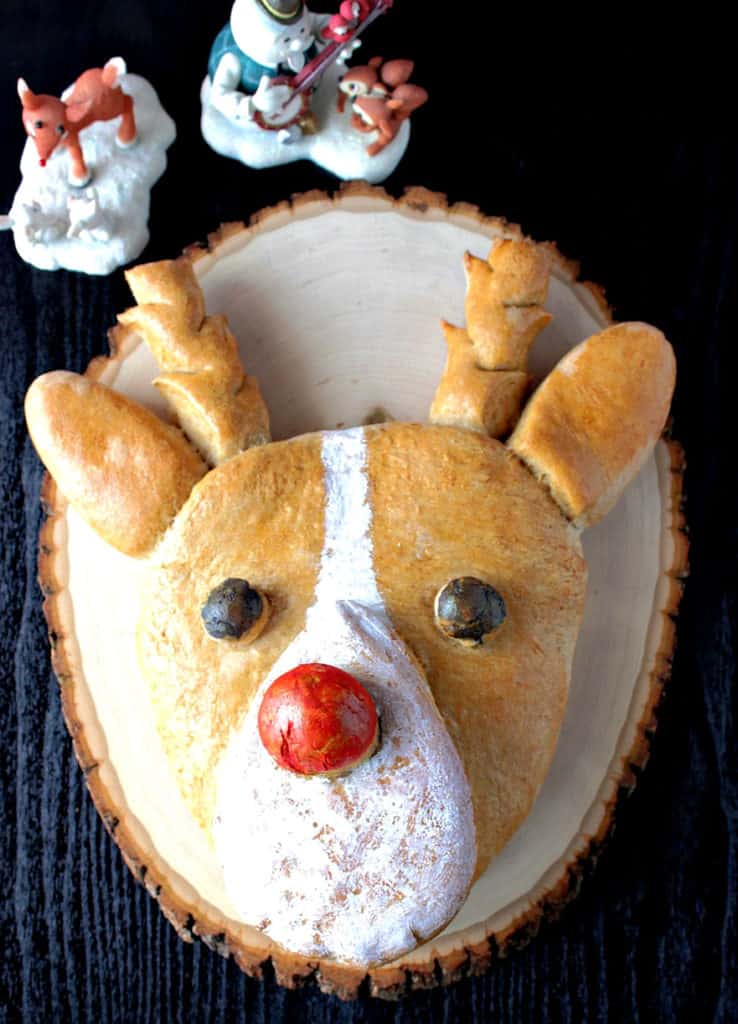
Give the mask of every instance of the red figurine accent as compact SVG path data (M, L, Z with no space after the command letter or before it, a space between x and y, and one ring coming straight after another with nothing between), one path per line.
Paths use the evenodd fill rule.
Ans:
M346 41L353 31L365 20L372 10L372 6L369 0L344 0L340 7L339 12L331 17L327 25L323 29L321 35L326 39L341 43Z
M355 42L360 34L377 18L391 9L394 0L354 0L361 7L362 3L368 6L368 12L355 22L346 34L339 33L338 38L331 37L320 53L297 73L292 82L296 94L310 90L329 65L339 59L342 53ZM286 99L285 106L292 100ZM349 24L343 19L344 23Z
M352 68L343 76L339 85L338 110L344 112L347 97L351 100L353 115L351 122L354 128L362 132L379 131L379 138L366 149L370 157L378 154L396 137L401 125L416 110L427 102L428 94L426 90L408 82L414 68L413 61L399 59L383 62L381 58L373 58L368 65Z
M23 108L22 119L26 132L35 142L41 166L45 166L46 162L60 143L69 151L71 163L69 183L81 187L89 183L91 176L83 157L79 134L92 123L123 117L115 139L121 147L128 147L136 141L136 126L132 98L123 91L118 83L120 75L126 72L125 62L120 58L112 58L103 67L85 71L76 81L70 94L64 99L33 93L23 78L18 79L18 92Z
M408 82L414 67L413 61L400 59L384 62L382 57L373 57L366 66L357 66L348 70L341 79L337 104L339 113L343 113L347 99L370 95L387 97L392 89Z
M358 23L362 22L369 14L372 9L372 5L369 0L343 0L339 9L339 13L347 20L353 20Z

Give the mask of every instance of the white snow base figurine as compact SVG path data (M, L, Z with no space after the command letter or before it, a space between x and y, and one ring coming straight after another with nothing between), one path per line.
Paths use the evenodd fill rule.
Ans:
M410 122L405 121L390 144L373 157L366 150L377 134L360 133L351 126L352 110L337 110L338 82L346 71L345 61L358 42L349 43L337 60L326 68L312 93L294 94L288 80L314 58L327 43L322 33L330 17L311 13L301 0L234 0L229 23L217 36L211 52L208 74L201 88L203 138L217 153L236 159L255 170L307 159L342 179L363 179L375 184L387 178L400 162L409 142Z
M24 260L40 269L53 270L61 268L103 275L135 259L147 245L151 187L163 173L167 165L166 150L176 137L175 124L163 109L154 90L147 80L137 75L121 74L119 81L122 88L134 101L137 130L136 142L126 149L115 142L119 121L99 121L85 128L82 138L85 156L91 175L90 185L83 189L69 183L69 153L59 145L41 167L33 137L28 137L20 163L22 179L10 210L7 225L12 228L17 251Z

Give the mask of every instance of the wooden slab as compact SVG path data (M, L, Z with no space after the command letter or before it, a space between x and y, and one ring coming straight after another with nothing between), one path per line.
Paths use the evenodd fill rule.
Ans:
M493 237L521 235L516 227L422 189L411 189L399 201L365 185L350 185L334 198L311 192L256 215L249 226L228 224L211 236L208 247L190 249L210 312L225 312L239 341L247 372L257 375L271 412L275 438L382 419L425 420L446 357L438 320L463 321L465 249L485 257ZM656 706L669 671L675 636L674 619L688 562L681 499L683 459L678 445L665 439L613 512L583 537L590 574L586 612L577 648L568 710L554 762L534 809L513 840L476 883L464 907L442 935L392 964L369 971L367 991L389 997L487 968L494 957L533 935L543 915L555 915L574 892L583 869L595 858L611 826L619 794L631 788L648 755ZM314 977L322 988L350 999L364 980L363 972L327 962L317 964L283 952L261 934L234 921L212 848L187 814L161 749L136 659L134 636L141 565L111 550L70 510L47 477L44 498L50 515L41 533L40 575L65 716L95 804L129 864L185 940L197 936L256 976L271 955L279 981L289 986ZM548 304L555 319L537 341L531 362L533 373L542 376L567 349L611 322L601 290L577 280L577 268L551 249L554 268ZM112 357L94 361L87 372L163 413L163 406L151 383L158 370L146 345L117 328L111 332Z

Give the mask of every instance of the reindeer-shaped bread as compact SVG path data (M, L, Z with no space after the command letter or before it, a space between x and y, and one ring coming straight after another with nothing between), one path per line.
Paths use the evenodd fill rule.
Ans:
M467 257L467 328L445 327L450 356L427 425L395 422L269 442L268 418L255 381L245 375L225 320L207 316L192 267L186 259L136 268L127 275L138 304L120 319L148 342L165 373L156 382L178 418L179 428L100 384L64 371L41 376L30 388L25 409L34 444L64 494L108 543L149 564L138 628L139 666L149 688L161 740L191 815L212 839L236 913L292 952L365 965L390 960L442 929L462 905L472 882L503 847L529 812L550 765L563 717L587 581L579 531L605 514L650 452L666 421L676 371L671 347L658 330L640 323L613 326L570 351L517 414L530 383L526 366L528 347L546 322L547 254L528 241L495 242L488 261Z

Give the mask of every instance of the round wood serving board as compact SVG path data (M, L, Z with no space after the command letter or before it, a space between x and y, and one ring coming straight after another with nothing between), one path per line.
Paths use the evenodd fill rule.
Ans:
M391 419L424 421L446 358L439 318L464 323L463 251L486 257L492 237L519 237L519 229L462 203L449 207L443 197L417 188L394 201L381 190L353 184L333 198L313 192L258 214L249 226L229 224L211 237L208 247L190 249L210 312L227 314L248 372L257 376L271 414L275 440L309 431ZM673 620L686 570L687 547L680 504L682 464L679 446L663 440L613 512L582 538L590 576L585 617L578 640L568 709L553 765L531 814L506 848L474 886L464 907L442 934L396 962L368 971L367 991L390 996L485 969L499 952L533 934L543 916L552 916L573 893L584 865L593 859L610 828L619 792L634 785L634 770L646 762L657 702L668 671L675 637ZM110 549L73 513L48 477L44 489L49 515L41 536L40 574L66 719L95 804L131 867L184 938L197 936L256 976L270 956L280 982L291 986L308 977L347 998L355 995L366 975L354 968L292 956L234 918L211 846L187 813L163 753L136 660L135 632L141 564ZM599 290L576 281L577 269L551 249L553 273L547 306L555 318L535 344L531 372L541 377L567 349L609 323L609 312ZM95 360L87 372L166 415L152 381L158 369L145 343L118 328L111 332L112 357Z

